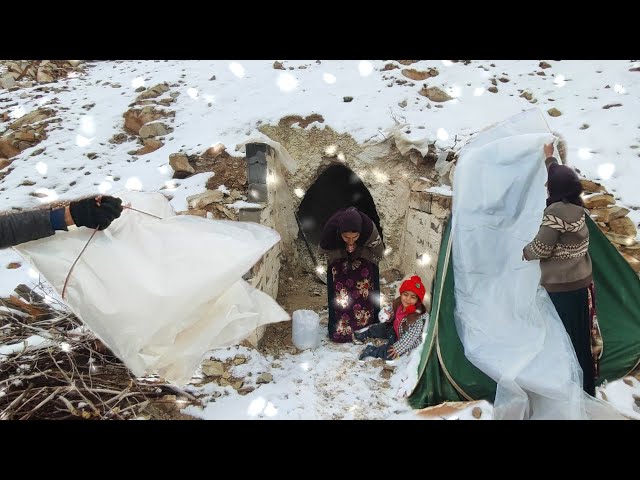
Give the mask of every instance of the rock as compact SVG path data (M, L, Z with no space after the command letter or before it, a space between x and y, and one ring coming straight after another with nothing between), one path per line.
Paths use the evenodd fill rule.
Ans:
M407 100L403 100L403 101L398 103L398 104L401 108L405 108L407 105Z
M594 208L598 208L605 207L615 204L615 200L613 196L609 194L601 193L591 195L583 197L584 203L586 208L590 210Z
M186 215L197 216L205 218L207 218L208 211L203 209L190 209L185 211L177 212L178 215Z
M223 387L226 386L232 386L232 382L227 378L226 378L223 377L218 379L218 384Z
M205 151L203 155L207 156L213 159L215 159L222 153L226 150L226 148L223 144L219 143L209 148Z
M169 156L169 163L172 168L175 172L180 172L195 173L195 169L190 165L187 155L180 153L174 153Z
M273 67L274 69L285 70L285 68L282 62L276 61L275 61L273 65Z
M6 268L9 269L16 269L20 267L21 265L21 263L19 262L12 262L8 264Z
M109 139L109 143L116 144L120 144L126 141L127 141L128 136L124 133L120 133L118 134L114 134L110 140Z
M626 216L629 212L629 210L625 208L617 206L613 206L606 208L596 208L591 210L590 213L593 218L599 222L609 223L611 221L619 219Z
M498 79L501 83L508 83L510 80L506 77L502 77Z
M498 88L496 86L492 86L487 89L487 90L492 93L498 93Z
M152 138L148 138L143 140L145 145L136 152L137 155L144 155L155 151L160 148L164 145L162 141Z
M629 378L624 378L623 381L626 385L633 387L634 386L633 381Z
M5 158L0 158L0 170L2 170L7 167L12 163L11 161Z
M232 381L231 386L237 391L242 388L243 384L243 381L241 380L237 380L233 382Z
M543 69L551 68L551 65L549 63L542 61L541 63L540 61L539 67Z
M233 362L234 365L238 365L243 364L247 362L247 360L245 355L239 354L234 357Z
M428 98L434 102L445 102L454 99L445 92L438 87L424 87L417 93Z
M635 237L625 236L617 234L610 232L606 232L605 234L609 240L613 243L617 245L624 246L630 246L635 245Z
M590 126L587 124L582 124L580 128L580 130L585 130L589 128Z
M54 115L55 112L53 110L49 109L40 108L29 113L23 116L11 124L9 128L13 130L17 130L22 127L28 125L39 122Z
M529 101L533 100L533 95L531 92L525 91L519 96L523 98L524 98Z
M140 128L139 134L142 138L146 138L166 135L172 131L167 126L162 123L158 122L146 124Z
M273 380L272 374L268 373L261 373L256 380L257 385L258 384L264 384L272 382Z
M236 214L222 205L216 205L217 210L221 212L228 218L231 220L235 220L234 221L238 219Z
M137 94L138 93L145 91L147 89L143 86L141 86L137 88L134 90Z
M439 74L438 70L434 68L431 68L425 71L420 71L413 69L404 69L400 72L405 76L415 81L422 81L427 79L433 77L437 76Z
M619 251L622 255L632 267L638 263L636 262L640 262L640 244L636 244L637 248L630 248L623 246L618 247Z
M482 409L478 407L474 407L471 412L473 417L476 419L480 419L482 415Z
M208 190L200 194L194 195L187 197L187 201L190 208L195 209L201 209L208 205L221 202L223 199L223 192L218 190Z
M137 97L137 100L141 100L158 97L169 90L168 84L164 83L163 84L159 84L146 90Z
M125 119L125 128L130 131L136 134L140 134L140 129L146 124L160 119L167 116L167 114L161 111L157 110L150 106L147 106L141 109L136 109L134 108L130 109L123 115Z
M255 389L255 387L254 386L246 385L238 389L238 393L241 395L246 395L254 391Z
M557 117L562 115L562 114L559 110L554 107L554 108L549 109L547 112L551 117Z
M624 252L620 251L620 252L622 256L636 273L640 273L640 259L639 259Z
M545 76L547 75L543 72L545 71L540 71L535 73L539 76Z
M605 188L600 184L586 179L581 179L580 181L585 192L590 193L595 193L602 192L607 193Z
M218 377L222 376L225 372L224 366L223 362L212 360L204 360L201 367L203 374L210 377Z
M387 63L389 64L385 64L385 66L380 70L383 71L388 71L399 68L398 66L392 63Z
M344 98L343 96L343 101L347 103L352 101L353 99L353 97L351 96L345 96Z
M4 77L0 78L0 88L7 89L12 88L15 84L15 79L10 75L5 75Z
M32 129L25 129L15 133L14 137L16 140L28 142L35 142L38 137L38 132Z
M602 107L604 109L608 109L616 107L620 107L623 105L619 103L615 103L617 104L608 104Z
M634 223L630 218L625 216L625 217L618 218L610 221L609 226L612 232L619 235L626 236L634 238L637 236L637 229Z
M4 157L9 159L19 154L20 150L14 145L12 140L9 136L0 137L0 156Z
M36 81L42 83L49 83L54 81L54 78L48 73L42 69L38 69L36 76Z

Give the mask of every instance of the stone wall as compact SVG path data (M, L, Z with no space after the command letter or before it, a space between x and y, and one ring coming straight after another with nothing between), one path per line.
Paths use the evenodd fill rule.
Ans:
M630 210L616 205L615 198L601 185L583 178L582 183L585 191L584 198L585 206L590 212L592 218L630 265L635 272L640 272L640 244L637 240L637 228L633 221L627 216Z
M438 257L445 226L451 211L452 197L427 192L424 190L430 186L428 182L419 180L412 185L411 190L406 225L402 242L400 269L406 276L416 274L421 277L426 287L425 304L429 310L431 306L431 291L436 272Z
M294 257L294 250L293 241L298 233L293 210L293 200L291 190L285 180L285 173L283 165L277 160L271 147L263 144L248 144L246 147L247 157L249 200L253 202L259 203L260 207L247 207L240 210L239 215L239 220L256 222L276 230L281 235L281 241L269 250L253 267L248 273L245 278L251 285L276 299L278 295L279 278L282 256ZM266 327L260 327L247 340L256 347L264 332Z

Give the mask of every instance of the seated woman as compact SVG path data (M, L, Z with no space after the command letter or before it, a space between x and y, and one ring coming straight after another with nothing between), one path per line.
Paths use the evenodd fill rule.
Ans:
M327 282L329 321L329 336L332 341L343 343L352 341L352 333L378 321L380 291L378 264L383 257L384 245L377 228L369 217L354 207L339 210L325 223L320 242L320 252L328 254Z

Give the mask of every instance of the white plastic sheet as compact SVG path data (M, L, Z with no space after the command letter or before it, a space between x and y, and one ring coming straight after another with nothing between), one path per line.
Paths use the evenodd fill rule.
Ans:
M557 419L620 418L608 406L585 394L582 389L582 373L570 340L546 291L539 285L540 269L538 261L526 262L522 260L522 249L536 235L545 206L546 192L545 188L546 172L542 147L553 140L540 111L532 110L515 116L482 132L461 151L454 183L452 242L456 302L455 321L467 358L498 383L494 408L494 419Z
M287 320L289 316L271 297L249 285L242 277L280 238L275 230L253 223L210 220L193 216L176 216L165 197L159 193L124 192L116 195L136 209L156 215L159 219L127 209L107 230L97 233L71 273L65 296L66 303L137 376L156 373L176 384L183 384L189 381L207 350L239 343L260 325ZM21 245L16 250L43 275L61 295L66 275L93 231L86 228L74 228L50 237Z

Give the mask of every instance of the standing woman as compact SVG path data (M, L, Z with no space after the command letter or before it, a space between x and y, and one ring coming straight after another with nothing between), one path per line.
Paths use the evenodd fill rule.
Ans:
M378 264L383 257L384 245L377 228L369 217L354 207L339 210L325 223L320 242L320 251L328 255L327 281L329 324L329 336L332 341L342 343L352 341L352 333L373 323L377 323L380 304L380 293Z
M595 380L598 374L598 362L602 352L602 341L596 315L594 286L592 276L592 262L588 252L589 244L589 232L586 223L586 212L581 196L583 189L578 176L572 168L559 164L553 156L554 150L553 144L544 145L544 151L548 173L547 189L548 193L547 205L538 234L523 250L523 258L527 260L540 259L541 277L541 284L547 291L570 337L579 363L583 373L583 390L591 396L595 396Z

